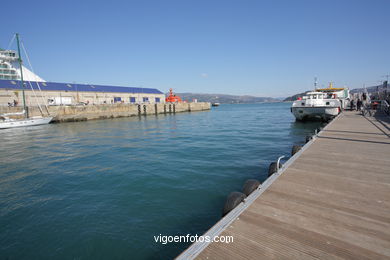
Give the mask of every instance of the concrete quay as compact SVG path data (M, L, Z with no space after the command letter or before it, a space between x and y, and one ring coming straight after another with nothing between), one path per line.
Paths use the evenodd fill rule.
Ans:
M222 243L194 243L176 259L386 259L390 258L390 117L363 117L359 112L343 112L297 153L276 173L269 178L240 204L210 229L205 235L212 236L234 236L234 242L228 244Z
M207 102L200 102L196 103L170 103L148 104L108 104L96 105L74 106L50 106L48 107L50 114L54 117L52 122L70 122L91 120L113 118L137 116L174 113L185 112L210 110L211 104ZM0 114L19 112L23 109L20 107L0 107ZM29 107L30 116L40 116L41 114L38 107Z

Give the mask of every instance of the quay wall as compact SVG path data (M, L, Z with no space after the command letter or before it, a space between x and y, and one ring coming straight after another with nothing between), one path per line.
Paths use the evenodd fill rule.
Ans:
M49 106L48 108L51 116L53 116L53 122L70 122L91 120L113 118L137 116L175 113L184 112L199 111L210 110L211 106L210 102L199 102L197 103L171 103L149 104L106 104L96 105L74 106ZM0 114L18 112L22 111L22 107L0 107ZM29 107L29 112L30 116L40 116L41 114L38 106ZM44 113L46 108L42 107L44 111Z

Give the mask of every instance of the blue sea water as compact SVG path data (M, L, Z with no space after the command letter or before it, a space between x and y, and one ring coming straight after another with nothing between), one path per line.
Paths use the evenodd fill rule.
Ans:
M0 131L0 259L172 259L190 245L183 243L170 243L165 245L155 242L154 235L201 235L220 219L222 207L227 196L231 191L240 191L246 179L255 178L262 181L266 179L269 163L276 160L280 155L289 155L292 145L303 143L306 135L312 133L319 123L296 123L290 112L290 103L264 103L258 104L221 105L211 111L69 123L5 130Z

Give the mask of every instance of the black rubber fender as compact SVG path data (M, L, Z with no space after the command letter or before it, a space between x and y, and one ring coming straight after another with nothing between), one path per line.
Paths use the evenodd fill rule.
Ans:
M222 215L223 216L225 216L227 214L242 202L243 202L246 197L247 196L243 193L239 192L231 192L227 198L227 199L223 208Z
M243 193L247 196L248 196L255 190L259 187L260 183L258 180L254 179L249 179L244 183L243 188Z
M298 151L300 151L302 147L299 145L293 145L291 153L291 156L295 155Z
M277 166L277 162L273 162L269 165L268 176L269 177L274 174L274 173L278 171ZM282 165L280 162L279 166L279 170L282 166Z

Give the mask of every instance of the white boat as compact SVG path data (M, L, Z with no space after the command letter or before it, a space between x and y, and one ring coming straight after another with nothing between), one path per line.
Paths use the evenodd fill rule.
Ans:
M317 91L312 92L308 92L304 97L293 102L291 109L291 111L297 120L300 121L318 119L326 121L338 115L341 111L342 104L340 100L329 94Z
M21 85L23 96L23 108L24 108L22 112L7 113L0 115L0 129L20 127L34 126L38 125L49 124L53 118L49 114L47 106L45 106L48 115L44 118L41 106L38 103L38 106L41 112L42 116L38 116L32 117L29 116L28 109L26 105L25 94L25 87L23 79L23 69L21 56L20 49L19 35L17 33L16 35L18 50L18 57L16 57L15 53L11 53L13 58L17 59L19 63L20 73ZM20 118L20 116L24 116L24 118ZM15 116L17 118L11 118ZM38 86L40 91L39 84Z
M34 126L38 125L49 124L53 117L43 117L39 116L35 117L31 117L22 119L12 119L3 115L4 116L0 116L0 129L5 129L9 128L22 127Z

